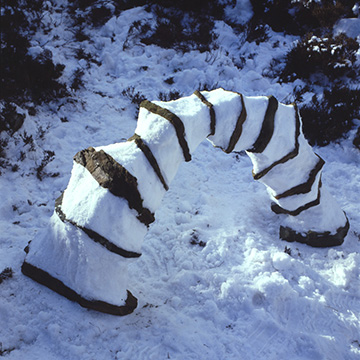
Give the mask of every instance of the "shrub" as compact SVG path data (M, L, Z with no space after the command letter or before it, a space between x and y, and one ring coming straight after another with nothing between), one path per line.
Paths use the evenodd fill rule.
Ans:
M90 26L99 27L105 24L113 15L117 15L123 10L138 6L145 6L147 10L155 14L157 21L155 28L150 33L151 27L145 22L140 20L135 22L130 28L127 39L124 45L124 49L128 48L129 39L134 39L134 35L138 36L142 43L147 45L154 44L166 48L174 48L181 51L185 51L196 49L203 51L209 50L211 42L215 39L212 31L214 24L214 19L221 19L224 13L223 6L219 4L216 0L209 1L205 0L194 1L186 0L180 0L175 2L170 0L133 0L109 1L105 4L99 0L69 0L69 9L73 19L75 37L79 41L89 40L85 33L86 26Z
M178 14L173 17L163 18L159 19L154 32L149 36L142 39L140 41L146 45L154 44L164 48L172 48L184 52L194 50L198 50L201 52L209 51L211 47L211 43L215 40L215 36L212 30L215 23L210 19L204 19L199 22L195 19L190 19L186 25L183 25L181 17Z
M353 127L353 118L360 118L360 89L352 90L346 87L335 87L330 90L325 90L321 99L315 95L310 103L299 109L302 117L304 134L312 146L313 145L323 146L341 138Z
M301 27L305 31L312 31L315 29L324 29L328 30L332 28L337 21L341 18L348 17L352 17L353 15L352 9L356 3L356 0L324 0L316 1L309 0L305 1L297 2L297 8L296 19L297 25Z
M195 1L191 0L180 0L176 1L170 0L152 0L144 2L147 4L151 4L162 8L171 9L176 9L191 15L194 16L203 16L211 17L217 19L222 19L224 14L224 8L219 0L199 0Z
M254 42L258 45L262 42L266 42L269 38L268 33L269 29L269 25L259 24L255 23L257 22L251 21L250 21L248 25L246 27L246 31L247 35L246 39L249 43Z
M41 181L46 177L55 177L59 176L59 173L58 172L54 173L48 173L44 171L44 169L48 163L50 163L53 159L55 155L54 151L46 150L44 152L44 156L42 160L40 165L35 169L37 178Z
M269 25L275 31L288 33L298 35L303 35L310 31L314 32L320 35L325 30L330 30L338 19L345 17L353 17L352 9L356 3L356 0L320 0L316 1L308 0L297 0L293 1L283 0L251 0L254 13L252 22L258 25Z
M0 113L0 132L3 131L8 131L12 133L16 132L22 125L24 121L25 117L25 115L21 114L18 113L16 108L13 104L9 103L5 103L4 107ZM0 158L1 156L1 151L0 153Z
M135 88L132 86L123 90L122 93L123 96L128 98L131 102L139 107L140 103L145 100L145 99L144 95L139 92L135 91Z
M90 13L90 19L92 23L93 23L95 27L98 27L104 24L110 19L112 15L112 11L108 8L104 6L99 6L101 7L96 7L91 10Z
M339 81L339 78L346 76L353 78L359 74L359 70L356 66L356 53L359 48L359 44L354 39L347 37L344 33L334 37L331 35L322 38L317 37L310 33L305 36L286 56L286 64L280 76L281 81L293 81L297 78L308 80L318 74L325 75L332 81Z
M83 88L84 83L82 78L84 74L84 72L81 68L77 68L74 72L72 82L70 86L72 90L79 90L82 86Z
M112 16L117 15L123 10L132 8L138 6L143 6L148 2L144 0L110 0L105 2L100 0L69 0L69 10L70 14L72 14L74 22L74 26L82 26L86 25L88 26L99 27L105 24Z
M159 93L158 97L160 101L167 101L176 100L183 96L182 95L179 91L175 90L171 90L171 91L167 93L161 92Z
M64 65L53 63L51 50L44 50L33 56L29 53L31 37L43 26L42 21L44 7L50 3L36 0L3 0L0 25L1 33L1 73L0 94L1 100L0 109L0 132L7 132L1 136L0 145L0 168L9 168L13 171L17 171L18 165L10 162L6 157L6 148L12 135L20 129L26 116L17 110L17 108L28 108L29 115L36 115L36 106L67 96L68 92L65 84L61 83L59 79L63 72ZM22 141L24 146L29 145L29 151L35 151L35 146L33 136L25 134L13 138L15 142ZM51 161L52 157L50 153L46 153L47 157L42 163L37 176L44 175L43 169L47 162ZM25 151L19 150L19 158L21 162L25 157ZM40 127L40 132L44 130ZM47 31L44 27L42 30Z
M1 23L2 49L2 64L0 94L1 98L4 103L14 103L18 105L22 105L28 101L38 104L57 98L67 96L66 86L58 81L63 72L64 66L60 64L54 64L52 60L52 54L49 50L45 50L35 57L30 56L28 52L30 45L29 40L40 23L42 1L18 0L5 0L3 8Z
M360 151L360 127L358 127L356 134L353 141L354 146L358 148Z
M286 28L288 32L293 33L296 31L294 24L294 20L289 11L291 7L291 2L284 0L251 0L251 2L254 14L251 23L257 26L269 25L274 31L285 31Z
M149 24L142 24L147 27L141 31L141 42L147 45L153 44L165 48L172 48L184 52L194 50L198 50L201 52L209 51L216 37L213 31L214 24L214 20L223 16L223 7L218 5L216 1L205 1L193 2L186 0L175 2L163 0L161 1L151 1L148 10L156 14L157 22L154 30L149 31Z
M10 165L9 164L8 160L5 159L6 155L5 148L7 147L8 141L7 139L1 139L0 137L0 177L2 174L1 168L5 168Z

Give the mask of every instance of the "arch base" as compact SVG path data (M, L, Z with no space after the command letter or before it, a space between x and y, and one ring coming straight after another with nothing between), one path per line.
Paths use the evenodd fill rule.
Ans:
M280 226L280 238L288 242L297 242L305 244L314 247L327 247L340 246L344 241L344 239L348 232L349 228L349 222L346 217L346 225L337 229L335 234L331 234L330 232L321 232L309 231L305 233L300 233L294 230L289 227Z
M113 315L122 316L127 315L133 312L137 306L137 298L133 296L131 292L127 289L127 298L124 305L122 306L113 305L103 301L86 299L67 286L61 281L55 278L45 271L25 261L22 266L21 270L23 274L72 301L76 302L83 307L86 308Z

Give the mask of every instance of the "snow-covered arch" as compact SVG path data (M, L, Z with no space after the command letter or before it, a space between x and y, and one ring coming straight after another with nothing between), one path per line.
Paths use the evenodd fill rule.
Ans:
M324 161L313 152L303 135L300 120L296 106L280 104L274 97L249 97L233 92L218 89L211 91L196 91L193 95L169 102L145 101L141 104L135 134L125 142L83 150L76 154L69 184L63 194L56 200L55 211L44 234L32 241L22 268L24 274L85 307L117 315L124 315L132 312L137 305L137 300L127 289L127 263L140 256L143 239L149 226L155 219L154 214L182 162L191 160L191 155L198 145L206 138L226 152L245 150L252 160L254 178L265 184L273 201L271 209L278 214L285 214L279 237L288 241L298 241L309 245L322 247L341 245L349 227L347 218L336 202L321 184L321 173Z

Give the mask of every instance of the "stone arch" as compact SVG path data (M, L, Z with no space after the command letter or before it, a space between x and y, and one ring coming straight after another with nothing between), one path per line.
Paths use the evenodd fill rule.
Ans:
M280 230L280 238L289 241L298 241L309 245L322 247L340 245L347 233L349 226L348 220L333 198L322 186L321 175L324 160L314 153L302 134L301 121L296 106L280 104L274 97L250 97L234 92L219 89L211 91L196 91L193 95L169 102L145 101L141 104L135 134L125 142L83 150L75 155L71 178L65 191L56 201L54 214L42 235L32 241L22 268L24 274L85 307L112 314L125 315L133 311L138 301L127 289L127 264L141 255L142 242L149 226L155 219L155 212L182 162L191 160L191 153L206 138L226 152L245 150L252 160L254 178L267 185L272 203L271 207L274 212L285 215Z

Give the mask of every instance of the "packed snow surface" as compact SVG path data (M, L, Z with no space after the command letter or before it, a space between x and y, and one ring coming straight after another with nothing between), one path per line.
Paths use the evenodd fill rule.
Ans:
M289 49L295 38L272 32L268 41L259 45L239 40L225 23L217 22L219 49L204 54L194 51L183 53L134 43L123 49L130 25L139 18L151 20L151 15L141 7L123 12L92 35L86 50L96 55L101 65L92 64L85 74L86 88L78 93L78 101L65 104L55 111L45 107L34 117L27 116L21 132L34 135L34 147L28 149L16 172L5 172L0 178L0 272L7 268L13 269L14 275L0 284L0 354L6 359L52 360L73 359L132 359L231 359L354 360L360 357L360 162L359 151L350 144L354 131L342 142L314 150L326 161L321 180L348 216L351 227L343 245L335 248L321 249L279 240L280 217L271 212L269 198L264 186L252 179L250 159L243 153L226 154L206 141L201 143L192 156L192 161L181 165L156 214L156 220L145 237L140 258L129 265L129 289L139 300L138 308L130 315L118 317L84 309L22 275L20 269L25 256L24 247L45 230L54 209L54 201L68 185L74 154L85 148L117 143L130 137L136 128L137 109L121 91L132 87L150 100L158 100L160 92L169 92L172 88L163 80L173 76L174 85L186 95L207 84L253 96L274 95L280 102L289 102L293 84L281 84L262 75L272 58ZM51 41L39 34L37 42L52 51L58 61L66 64L68 74L82 64L72 57L69 31L59 23L54 33L62 35ZM55 151L55 158L44 168L47 173L60 173L55 177L45 177L41 181L34 175L46 150ZM18 160L20 150L15 139L7 149L8 154ZM240 70L233 61L241 55L247 59ZM39 125L47 130L45 137L36 137ZM244 20L248 15L237 6ZM281 47L273 46L280 41Z

